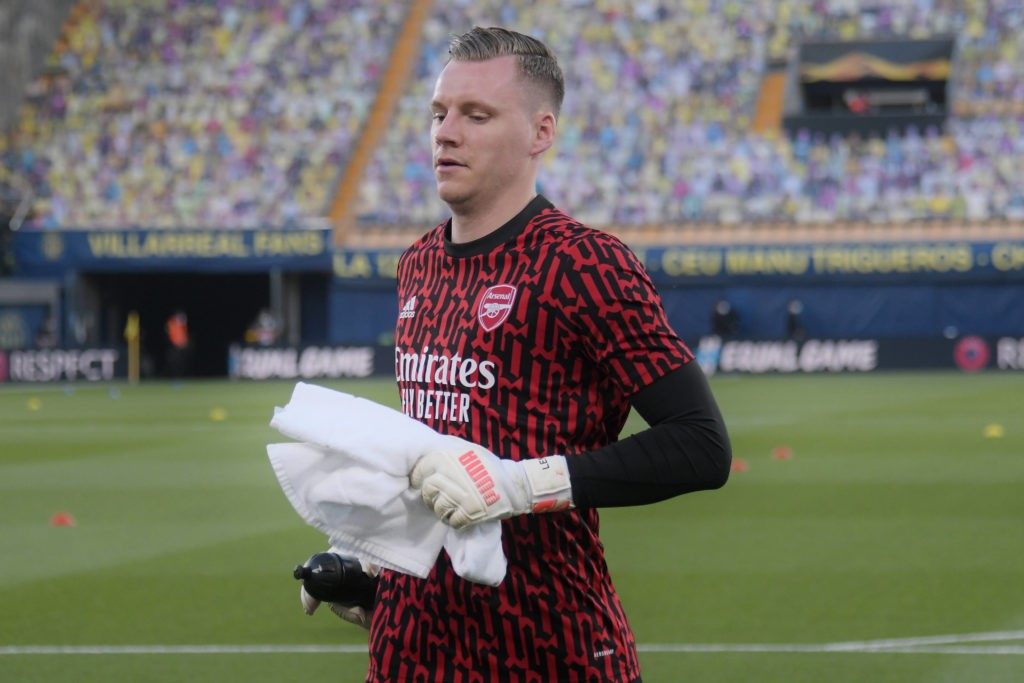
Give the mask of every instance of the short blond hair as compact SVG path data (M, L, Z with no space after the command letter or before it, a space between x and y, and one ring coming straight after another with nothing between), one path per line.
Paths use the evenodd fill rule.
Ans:
M521 76L546 94L553 111L557 118L564 98L565 88L563 73L553 52L540 40L518 32L499 27L475 27L468 32L451 38L449 45L449 54L452 61L483 61L505 56L516 56Z

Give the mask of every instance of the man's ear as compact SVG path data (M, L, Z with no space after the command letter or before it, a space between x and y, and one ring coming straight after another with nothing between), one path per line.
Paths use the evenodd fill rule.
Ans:
M536 114L534 121L535 134L533 144L531 148L531 155L537 156L547 151L554 143L556 128L556 119L553 113L549 111L542 111Z

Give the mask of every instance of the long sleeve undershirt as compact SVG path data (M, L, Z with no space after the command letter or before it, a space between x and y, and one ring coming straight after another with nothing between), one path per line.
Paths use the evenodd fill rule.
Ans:
M627 506L651 503L689 492L718 488L727 482L731 465L731 445L723 419L705 376L698 363L694 361L665 376L636 394L631 400L632 406L647 423L648 428L607 446L567 458L574 502L577 508Z

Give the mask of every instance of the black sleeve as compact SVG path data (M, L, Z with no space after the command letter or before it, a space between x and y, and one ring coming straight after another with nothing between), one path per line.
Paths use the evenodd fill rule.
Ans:
M632 406L647 423L648 428L602 448L566 458L576 507L608 507L638 505L656 502L688 492L718 488L727 482L731 465L731 446L724 422L707 380L698 363L692 361L638 392L631 400Z

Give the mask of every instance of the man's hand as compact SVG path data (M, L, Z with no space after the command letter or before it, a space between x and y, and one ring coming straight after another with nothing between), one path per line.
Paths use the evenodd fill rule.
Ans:
M571 487L564 455L519 461L502 459L482 447L460 439L461 445L447 450L431 452L418 460L410 474L411 487L420 490L424 501L443 522L457 529L496 519L501 519L534 512L548 512L567 509L572 506Z
M335 615L348 622L369 630L373 613L360 606L349 606L338 603L328 603L330 609Z
M372 614L362 607L357 605L346 605L339 603L328 603L328 607L335 615L348 622L369 630ZM313 615L322 602L308 594L304 586L300 586L300 599L304 612L308 615Z
M300 587L300 601L304 612L308 615L314 614L322 602L327 602L331 611L342 619L369 630L375 603L379 567L350 556L342 556L332 551L313 554L303 565L296 567L292 574L303 582Z

